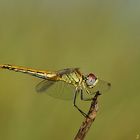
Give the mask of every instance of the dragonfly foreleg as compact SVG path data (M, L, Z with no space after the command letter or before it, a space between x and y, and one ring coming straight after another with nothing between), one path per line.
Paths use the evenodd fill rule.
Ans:
M76 101L77 95L79 91L80 90L76 90L75 93L74 99L73 102L75 108L76 106L76 110L77 108L79 112L85 117L89 116L84 112L76 105Z
M90 101L94 99L94 97L89 98L85 98L83 92L82 88L80 93L81 95L81 100L86 101ZM99 94L100 94L99 91L97 91L91 94L94 95L98 93Z
M81 100L86 101L90 101L94 98L93 97L89 98L85 98L83 94L83 91L82 88L80 94Z

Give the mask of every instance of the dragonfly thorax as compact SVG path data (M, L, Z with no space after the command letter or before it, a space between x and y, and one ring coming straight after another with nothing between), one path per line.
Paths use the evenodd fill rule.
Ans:
M71 72L67 74L64 73L61 77L61 80L67 83L71 84L76 87L80 85L82 81L82 75L76 71L72 71L74 72Z

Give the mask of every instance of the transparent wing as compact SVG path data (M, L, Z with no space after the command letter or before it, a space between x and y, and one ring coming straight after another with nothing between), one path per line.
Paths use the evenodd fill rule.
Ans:
M75 71L79 71L79 68L66 68L68 69L63 69L56 72L61 76L63 76L65 74L69 74Z
M75 90L74 86L73 86L62 81L56 81L44 80L40 82L36 87L36 91L39 93L45 92L49 95L55 98L61 99L64 100L70 100L74 98L74 94Z
M41 81L39 84L35 85L37 86L35 87L37 92L40 93L44 92L45 91L50 88L54 83L55 85L55 81L52 81L45 80Z
M99 79L98 83L92 88L88 89L90 88L87 89L92 93L94 93L98 91L102 94L106 92L111 88L111 84L109 82Z

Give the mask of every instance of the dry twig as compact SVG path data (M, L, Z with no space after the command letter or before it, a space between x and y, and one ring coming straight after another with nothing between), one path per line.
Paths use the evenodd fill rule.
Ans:
M89 130L89 129L94 121L95 120L98 109L98 103L97 99L100 94L99 92L97 93L96 93L91 103L90 109L89 110L88 115L82 123L82 125L81 125L79 130L74 139L75 140L84 140L84 139L86 135Z

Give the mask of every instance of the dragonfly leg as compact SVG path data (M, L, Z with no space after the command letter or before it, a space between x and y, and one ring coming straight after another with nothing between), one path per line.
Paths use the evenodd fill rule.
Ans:
M83 94L83 90L81 88L80 92L81 100L85 101L89 101L93 100L93 97L89 98L85 98Z
M79 112L85 117L89 116L79 108L76 104L77 93L80 91L78 90L75 91L74 101L73 102L75 108L76 106L76 110L77 108Z

